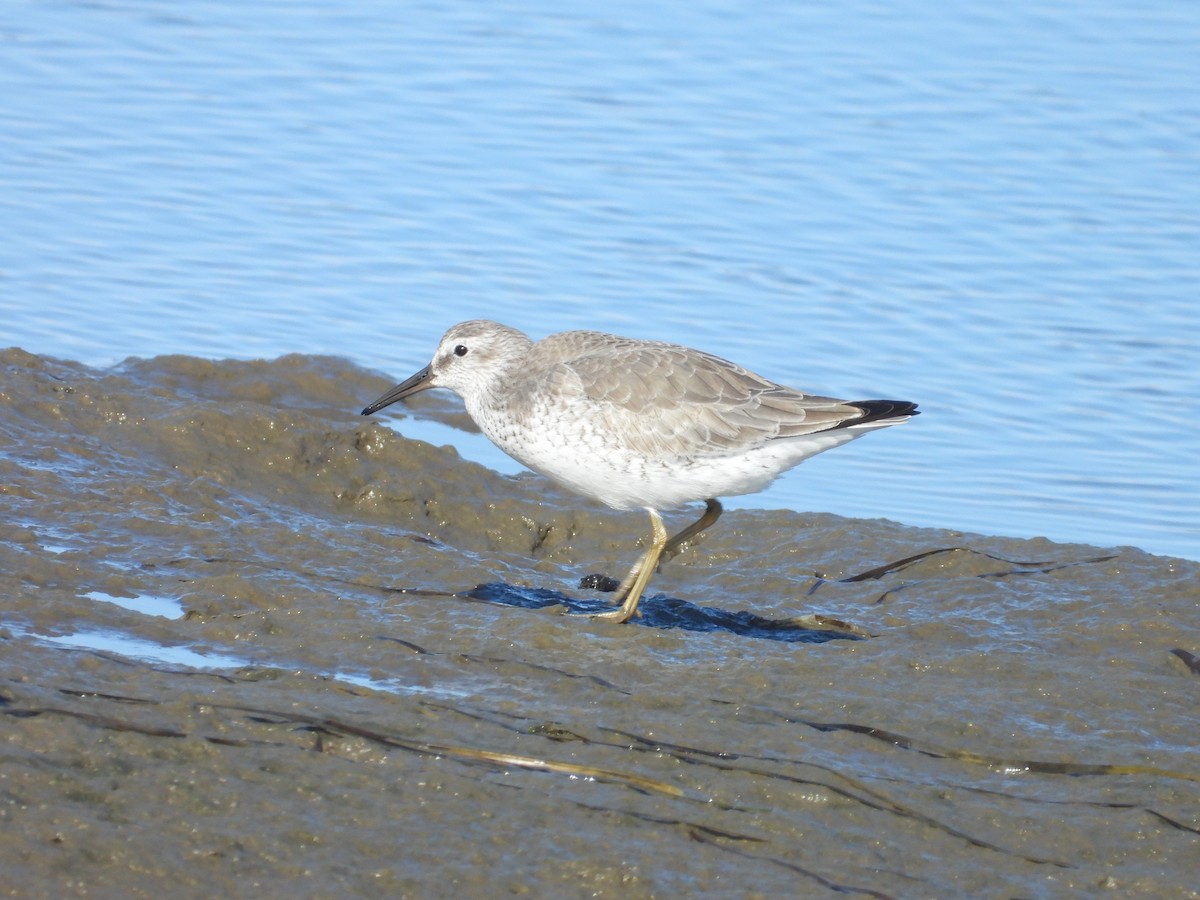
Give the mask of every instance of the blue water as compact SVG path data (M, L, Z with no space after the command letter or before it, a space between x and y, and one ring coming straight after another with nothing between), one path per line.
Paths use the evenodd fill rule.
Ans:
M701 346L797 387L854 398L892 396L921 402L920 419L813 460L746 504L894 518L907 523L1115 545L1200 559L1200 90L1200 5L1163 0L1062 2L632 3L426 3L56 2L7 0L0 20L0 343L99 365L164 353L246 358L297 352L338 354L401 378L423 363L446 325L487 315L539 335L586 326Z

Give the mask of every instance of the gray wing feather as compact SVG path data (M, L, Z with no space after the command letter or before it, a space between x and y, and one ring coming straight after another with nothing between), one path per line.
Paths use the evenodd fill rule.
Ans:
M689 458L719 456L760 446L773 439L799 436L833 428L862 417L862 410L835 399L811 395L779 385L724 359L674 345L623 339L597 333L571 332L543 340L536 350L550 355L527 396L571 396L579 403L580 416L591 419L593 425L615 434L634 452Z

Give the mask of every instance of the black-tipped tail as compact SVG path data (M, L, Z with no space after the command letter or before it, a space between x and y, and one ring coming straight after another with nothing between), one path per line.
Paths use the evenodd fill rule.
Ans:
M859 409L865 413L861 418L846 421L841 424L845 426L858 426L872 422L890 419L911 417L919 414L916 403L896 400L866 400L850 402L846 404Z

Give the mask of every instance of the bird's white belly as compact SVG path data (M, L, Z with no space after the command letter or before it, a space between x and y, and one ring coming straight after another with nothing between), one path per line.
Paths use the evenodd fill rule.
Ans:
M575 423L571 429L526 423L521 429L510 422L494 420L478 422L489 438L513 458L575 492L617 509L643 508L672 509L693 501L752 493L763 489L782 473L808 457L853 439L861 432L846 429L772 441L744 451L711 456L653 455L633 451L612 440L610 435L586 427L586 423Z

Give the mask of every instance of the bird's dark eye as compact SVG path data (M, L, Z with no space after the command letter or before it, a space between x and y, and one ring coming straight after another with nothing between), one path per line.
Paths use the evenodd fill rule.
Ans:
M468 354L468 346L460 344L455 347L453 352L457 356L462 357Z

